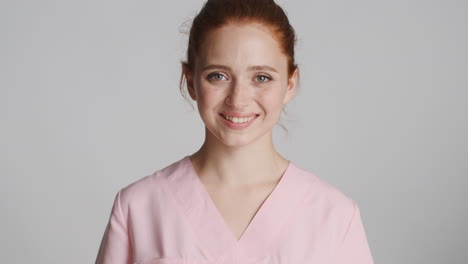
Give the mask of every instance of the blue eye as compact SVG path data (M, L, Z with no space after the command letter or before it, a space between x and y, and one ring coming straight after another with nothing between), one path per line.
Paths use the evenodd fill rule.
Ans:
M265 75L260 75L258 76L257 77L257 78L261 77L265 77L259 82L263 82L262 83L269 81L267 80L271 81L273 79Z
M218 81L222 80L222 78L222 77L223 77L225 76L219 73L212 73L208 75L207 77L208 79L212 79L214 76L215 78L214 79L214 80ZM221 79L217 78L216 77L221 77L221 78Z

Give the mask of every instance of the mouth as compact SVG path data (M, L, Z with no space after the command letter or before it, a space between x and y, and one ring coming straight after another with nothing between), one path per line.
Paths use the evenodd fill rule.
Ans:
M233 123L238 124L248 123L260 115L261 114L256 114L251 116L245 117L235 117L227 116L221 113L219 113L220 116L226 120L227 120Z

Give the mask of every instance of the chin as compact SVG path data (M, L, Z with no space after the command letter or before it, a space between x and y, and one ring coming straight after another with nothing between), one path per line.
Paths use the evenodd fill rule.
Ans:
M244 136L231 136L223 137L221 136L216 138L220 141L219 142L226 146L231 147L240 147L248 145L254 141L254 139Z
M235 141L222 141L223 144L228 147L241 147L249 145L252 142L250 141L241 141L237 140Z

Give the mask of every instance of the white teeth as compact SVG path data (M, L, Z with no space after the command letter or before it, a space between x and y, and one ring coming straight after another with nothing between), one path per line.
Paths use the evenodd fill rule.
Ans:
M256 117L255 116L249 117L245 117L241 118L225 116L223 115L224 118L231 121L231 122L238 123L243 123L251 121L251 120Z

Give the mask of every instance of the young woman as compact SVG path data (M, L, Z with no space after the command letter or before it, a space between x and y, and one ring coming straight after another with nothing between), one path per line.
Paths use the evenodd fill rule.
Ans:
M294 60L295 33L282 9L272 0L208 0L194 20L190 32L187 61L182 62L181 89L185 78L189 96L197 103L198 111L205 126L205 141L199 150L121 189L116 196L108 224L95 262L99 264L180 264L184 263L295 264L312 263L369 264L373 262L358 207L355 201L314 174L299 167L278 153L272 141L272 131L284 107L294 96L298 81L298 68Z

